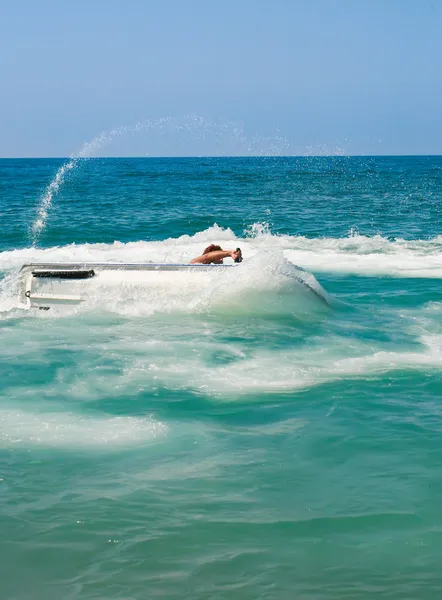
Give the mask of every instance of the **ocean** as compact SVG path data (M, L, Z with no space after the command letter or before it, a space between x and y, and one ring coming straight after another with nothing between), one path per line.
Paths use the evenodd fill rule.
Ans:
M308 157L76 159L0 159L0 391L0 555L2 600L279 599L338 600L398 599L433 600L442 595L442 379L442 157ZM24 310L18 302L18 270L26 262L188 262L211 243L242 250L245 261L196 294L188 289L172 289L156 295L111 288L91 303L65 312ZM300 273L318 293L302 289L294 273Z

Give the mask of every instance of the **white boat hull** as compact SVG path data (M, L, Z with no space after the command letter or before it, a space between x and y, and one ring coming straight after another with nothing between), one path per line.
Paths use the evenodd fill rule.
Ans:
M109 288L125 286L137 288L161 290L168 289L172 286L176 289L195 289L195 293L210 282L214 274L226 269L236 268L236 265L158 264L82 263L54 263L40 264L25 264L20 271L20 302L26 308L36 307L47 311L51 306L75 305L91 298L95 298L103 291L109 295Z

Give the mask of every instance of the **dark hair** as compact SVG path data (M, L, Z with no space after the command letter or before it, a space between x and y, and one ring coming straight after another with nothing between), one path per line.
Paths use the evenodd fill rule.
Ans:
M211 244L203 251L203 255L210 253L210 252L222 250L221 246L213 244Z

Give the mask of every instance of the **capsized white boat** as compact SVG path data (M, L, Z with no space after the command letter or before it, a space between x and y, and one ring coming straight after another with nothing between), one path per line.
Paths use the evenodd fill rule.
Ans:
M23 265L20 272L19 292L21 304L27 308L35 307L46 311L53 306L68 305L76 305L107 290L111 287L124 285L159 289L173 287L195 287L195 291L210 282L215 272L222 270L236 268L238 265L168 264L142 263L33 263Z

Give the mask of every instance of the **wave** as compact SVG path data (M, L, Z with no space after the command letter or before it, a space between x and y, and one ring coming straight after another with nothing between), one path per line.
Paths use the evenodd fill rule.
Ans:
M97 309L135 316L161 312L168 313L176 311L199 312L208 310L238 314L263 314L303 316L325 309L333 302L313 275L290 263L284 256L281 250L269 248L258 251L249 248L247 260L235 268L206 273L196 289L195 283L182 281L165 289L157 286L148 288L137 282L115 286L94 281L89 283L89 297L81 306L80 310ZM21 266L28 262L155 262L188 263L193 256L200 254L207 241L214 238L225 247L235 247L240 242L230 230L223 230L215 226L192 237L188 236L157 242L145 242L73 245L43 249L28 248L0 253L0 269L6 274L1 284L2 298L0 302L0 312L7 313L18 309L18 273ZM63 309L63 314L79 309Z
M442 236L427 240L388 239L380 235L363 236L353 232L342 238L310 238L299 236L273 234L266 223L255 223L246 230L243 236L236 236L232 230L214 226L190 236L185 235L160 241L143 241L123 243L117 241L112 244L72 244L42 249L32 247L0 252L0 272L16 271L26 262L38 261L45 262L57 261L74 262L186 262L199 253L208 242L217 242L225 246L241 245L246 262L260 253L280 251L287 260L301 268L320 273L337 273L374 276L381 275L400 277L419 277L442 278Z
M359 340L349 346L348 339L332 334L311 338L296 347L248 345L244 343L213 337L214 324L177 322L170 324L159 323L149 330L149 340L143 328L139 334L134 326L120 325L115 338L104 339L97 328L88 333L88 323L80 323L76 332L73 328L60 330L73 347L87 348L87 354L79 350L75 361L65 365L57 378L42 385L40 397L61 398L70 405L88 402L100 404L105 397L107 402L119 402L123 389L128 407L132 400L147 392L151 396L161 390L172 391L189 392L226 400L251 397L258 398L260 394L292 393L342 381L374 379L398 372L440 373L440 358L442 347L442 335L428 331L416 339L412 347L384 348ZM54 412L33 413L6 408L0 409L0 446L18 443L49 445L107 446L139 443L166 433L166 425L150 418L108 417L101 418ZM37 331L34 335L35 347L25 348L21 360L31 362L36 360L48 343L44 333ZM4 397L13 402L16 395L33 398L36 390L13 386L4 389ZM100 369L87 368L100 363L101 354L105 354L114 368L100 375ZM10 344L11 354L17 345ZM9 358L5 349L3 359ZM431 328L437 328L438 319Z
M390 240L380 235L364 236L352 231L345 238L308 238L304 236L273 235L267 225L255 224L247 232L252 239L251 246L259 250L268 247L278 248L284 252L284 256L292 263L316 273L339 273L348 275L432 278L442 278L442 235L428 240L407 240L400 238Z
M214 226L193 235L185 235L160 241L115 242L111 244L72 244L41 249L24 248L0 253L0 272L4 276L0 284L1 297L0 312L9 312L17 309L17 291L18 271L25 262L154 262L187 263L210 242L220 243L224 248L241 246L245 260L237 269L213 275L206 286L196 294L193 288L168 289L167 293L151 292L147 297L145 289L129 286L112 290L102 289L88 303L88 308L100 308L134 315L180 310L196 312L208 309L289 314L308 314L312 308L310 301L315 305L334 304L312 273L366 276L380 276L418 278L442 278L442 236L427 240L390 240L378 235L370 237L352 233L346 238L308 238L304 236L274 235L266 224L256 223L247 229L242 237L236 236L232 230Z
M218 351L231 358L216 364L208 364L207 357L211 351L210 342L202 341L195 346L185 342L175 346L175 352L179 353L180 361L168 353L164 342L157 340L154 350L143 356L133 357L113 382L108 381L103 385L111 387L122 386L127 390L158 388L189 390L221 398L254 396L264 393L290 393L345 380L375 378L399 371L408 372L418 371L431 373L440 371L440 353L442 345L442 335L427 334L419 338L419 350L372 350L362 342L354 344L350 353L348 349L348 340L330 336L315 347L304 347L279 350L262 349L243 353L235 346L225 345Z

